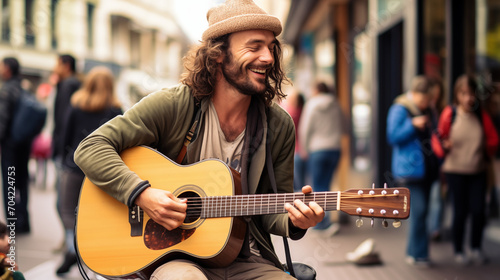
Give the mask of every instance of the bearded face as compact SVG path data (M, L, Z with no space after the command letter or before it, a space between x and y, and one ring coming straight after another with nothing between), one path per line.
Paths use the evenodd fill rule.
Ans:
M228 49L221 64L221 72L227 83L243 94L248 95L263 95L267 91L268 79L268 74L274 62L273 52L275 45L275 38L272 32L259 30L252 30L250 31L237 32L231 35Z
M222 66L222 73L227 82L241 93L247 95L258 95L266 93L266 79L267 81L266 73L270 66L271 65L260 65L250 64L246 65L242 62L236 61L229 49Z

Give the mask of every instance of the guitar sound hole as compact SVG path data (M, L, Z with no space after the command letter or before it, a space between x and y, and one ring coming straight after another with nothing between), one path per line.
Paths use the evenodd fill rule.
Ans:
M188 224L194 222L200 218L201 210L201 203L200 196L196 193L192 191L187 191L182 193L177 197L182 198L187 198L188 200L188 205L186 213L186 219L185 217L184 223Z

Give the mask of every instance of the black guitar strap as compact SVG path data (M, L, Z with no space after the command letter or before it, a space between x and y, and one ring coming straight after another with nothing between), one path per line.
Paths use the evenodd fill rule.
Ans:
M271 141L269 137L269 131L270 129L268 125L268 130L266 142L266 161L267 169L270 180L274 193L278 193L277 188L274 171L272 162L271 151L270 145ZM286 257L287 268L291 276L295 277L295 273L293 268L289 246L286 236L283 236L284 247L285 251Z

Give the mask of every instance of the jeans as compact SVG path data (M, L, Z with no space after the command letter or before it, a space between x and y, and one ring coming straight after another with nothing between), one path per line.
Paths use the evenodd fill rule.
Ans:
M338 164L340 157L340 150L324 150L322 151L313 152L309 154L308 165L308 171L311 176L313 190L316 192L330 191L330 184L332 180L333 176ZM327 229L330 225L330 213L325 211L325 216L323 220L315 226L316 229Z
M302 188L306 183L307 169L307 161L303 159L297 154L295 154L294 159L294 179L293 184L294 188L294 192L301 192Z
M429 234L433 234L440 233L442 224L443 216L443 211L445 199L442 197L441 184L439 180L437 180L432 183L431 187L430 198L430 203L428 219L428 228Z
M417 260L427 260L429 257L429 237L428 237L426 220L428 213L430 190L431 188L430 183L415 184L414 183L405 185L410 191L411 198L410 207L409 228L408 233L407 252L407 256L411 256Z
M453 240L454 249L455 253L464 253L463 247L463 243L465 236L465 228L468 215L471 215L471 239L470 244L471 248L480 250L482 241L486 218L485 216L486 210L486 204L485 200L486 194L486 173L482 172L477 174L468 174L466 175L450 173L444 173L450 189L453 205L453 220L452 224Z

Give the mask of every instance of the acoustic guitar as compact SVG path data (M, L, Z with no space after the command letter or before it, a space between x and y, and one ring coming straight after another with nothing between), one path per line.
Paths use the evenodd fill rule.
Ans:
M76 234L76 245L79 257L90 270L104 277L112 279L148 279L152 272L165 261L176 258L184 258L193 259L205 265L218 267L228 265L238 256L244 240L246 229L244 216L286 213L284 205L298 199L306 203L314 201L327 211L338 210L357 216L400 220L408 218L410 198L408 188L370 189L353 189L342 192L314 192L310 194L292 193L241 195L238 191L239 175L221 161L213 159L183 166L177 164L155 150L145 147L135 147L123 151L120 155L126 165L143 179L148 180L153 187L168 190L178 197L186 198L188 207L185 221L181 227L170 231L153 221L137 206L131 209L106 193L87 179L83 182L77 211Z

